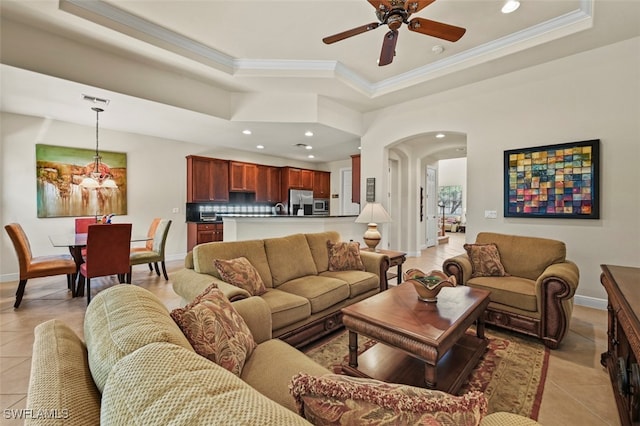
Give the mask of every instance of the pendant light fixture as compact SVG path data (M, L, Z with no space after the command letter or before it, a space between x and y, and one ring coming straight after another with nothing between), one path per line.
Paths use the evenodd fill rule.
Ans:
M114 189L118 187L111 177L110 170L108 166L102 163L102 158L99 152L99 113L105 111L101 108L97 107L92 107L91 109L96 112L96 144L93 165L93 170L87 174L87 175L79 185L87 189L110 188Z

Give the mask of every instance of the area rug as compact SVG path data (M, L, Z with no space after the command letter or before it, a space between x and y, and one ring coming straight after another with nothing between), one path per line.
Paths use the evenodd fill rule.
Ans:
M487 328L485 335L489 340L487 350L470 376L458 393L463 394L469 391L476 390L483 392L488 399L489 413L503 411L517 414L537 420L548 366L549 350L539 341L512 333ZM333 371L339 372L339 366L348 361L348 332L342 331L330 339L314 347L305 350L306 354L320 364ZM359 338L359 354L376 344L372 339Z

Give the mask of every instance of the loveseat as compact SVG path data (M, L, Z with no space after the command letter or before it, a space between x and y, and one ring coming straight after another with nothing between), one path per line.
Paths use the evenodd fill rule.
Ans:
M87 307L84 323L84 343L66 323L56 318L36 326L24 425L235 425L311 425L303 416L321 415L328 407L323 401L349 389L343 385L350 382L361 390L334 402L350 409L350 414L370 412L372 403L388 415L398 416L398 403L408 400L400 409L421 417L423 408L442 407L442 411L433 411L430 417L451 425L452 417L461 411L468 421L485 426L537 425L535 421L507 413L494 413L481 418L486 402L478 392L457 398L440 392L382 383L374 380L339 378L288 344L271 338L270 313L266 301L256 296L237 301L232 306L243 319L257 345L246 360L239 376L195 352L190 342L160 300L147 290L132 285L120 284L100 292ZM336 411L328 410L330 417L335 417Z
M250 292L223 280L214 262L220 259L227 260L245 257L255 269L267 290L258 296L266 302L270 310L274 336L298 348L329 333L341 326L341 308L369 297L387 288L386 272L389 267L389 256L374 252L359 251L364 270L350 269L329 271L330 252L327 242L336 243L341 242L339 233L331 231L317 233L297 234L282 237L259 240L205 243L195 246L185 259L185 268L170 275L174 290L188 303L214 282L232 302L253 296Z
M449 275L454 275L458 283L491 291L490 303L485 313L485 322L491 324L540 338L548 348L556 349L568 331L573 308L573 299L579 280L579 271L576 264L566 259L566 247L563 242L552 239L484 232L477 235L475 244L465 244L466 253L447 259L443 263L443 270Z

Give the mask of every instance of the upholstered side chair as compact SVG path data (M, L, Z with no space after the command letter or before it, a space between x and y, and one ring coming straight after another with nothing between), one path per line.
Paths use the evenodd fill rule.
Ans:
M152 221L147 233L148 240L146 241L145 246L139 247L131 247L131 253L149 251L153 251L153 247L155 234L158 226L162 218L154 218ZM153 271L154 264L149 262L148 266L150 271Z
M168 281L168 276L165 263L165 246L170 226L173 221L162 219L159 223L156 229L151 250L139 251L132 251L130 254L130 265L132 266L140 264L154 264L157 275L160 276L160 273L158 263L160 263L162 268L164 278Z
M76 234L81 233L87 233L88 231L88 227L93 224L94 224L98 223L95 217L78 217L80 218L75 218L75 232Z
M113 275L117 275L119 282L125 282L130 283L130 271L129 260L131 233L132 226L130 222L120 224L90 225L88 229L86 257L84 262L80 267L80 282L78 286L79 293L81 297L86 279L87 304L91 302L91 278Z
M18 259L20 274L20 279L16 293L16 299L14 304L14 308L18 308L22 300L28 279L67 274L67 283L68 289L74 292L74 284L77 272L77 268L76 264L70 255L54 255L33 257L29 241L21 225L17 223L12 223L5 226L5 229L9 236L14 246Z

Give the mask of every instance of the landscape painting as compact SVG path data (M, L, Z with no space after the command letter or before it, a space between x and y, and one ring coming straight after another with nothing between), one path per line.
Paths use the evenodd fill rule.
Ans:
M101 160L99 167L99 173L95 174L94 150L40 144L36 144L37 201L37 214L38 218L63 217L98 216L111 214L120 215L127 215L127 160L126 153L100 151ZM83 180L95 176L98 184L93 187L82 185Z

